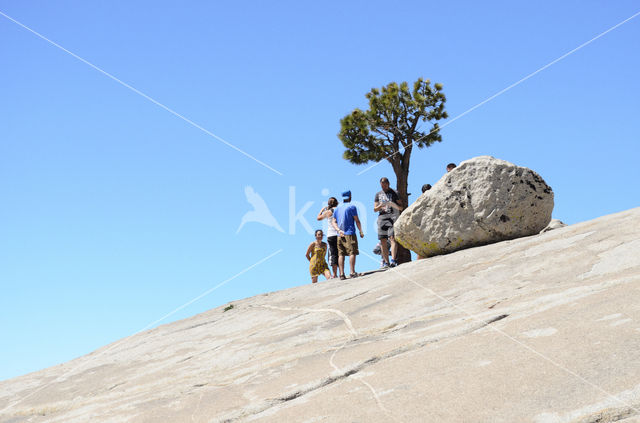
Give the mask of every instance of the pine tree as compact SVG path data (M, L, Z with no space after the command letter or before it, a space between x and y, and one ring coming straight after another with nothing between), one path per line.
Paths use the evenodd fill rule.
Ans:
M362 164L386 160L391 164L397 180L396 190L404 208L408 206L408 178L411 154L414 147L423 148L442 141L437 121L448 117L444 107L446 100L441 84L435 83L432 88L430 81L419 78L410 90L407 81L400 84L393 82L379 89L375 88L365 95L369 103L369 109L364 111L357 108L340 120L341 127L338 137L346 148L343 158L355 164ZM424 128L422 124L432 124L431 128Z

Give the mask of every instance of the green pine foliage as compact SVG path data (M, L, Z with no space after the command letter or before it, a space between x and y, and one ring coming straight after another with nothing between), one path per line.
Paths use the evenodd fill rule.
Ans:
M365 95L369 103L369 110L356 109L341 119L341 127L338 137L346 148L343 157L354 164L362 164L372 161L376 162L386 158L392 165L402 167L403 157L410 154L414 145L420 148L427 147L442 140L437 121L448 117L444 107L446 98L442 90L442 84L437 83L432 86L429 80L419 78L410 90L408 82L399 83L393 82L379 89L375 88ZM433 126L424 128L422 124L432 123Z

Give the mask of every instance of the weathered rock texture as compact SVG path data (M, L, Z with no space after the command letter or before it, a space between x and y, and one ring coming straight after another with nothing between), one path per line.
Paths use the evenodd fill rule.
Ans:
M544 233L552 230L561 228L567 226L565 223L557 219L552 219L546 227L540 231L540 233Z
M550 222L554 203L553 191L536 172L489 156L481 156L463 162L456 168L442 177L431 189L423 194L403 212L394 226L396 238L403 245L424 257L429 257L471 247L537 234Z
M351 280L308 285L237 301L234 308L223 313L223 307L123 339L74 361L0 383L0 420L4 423L77 422L158 423L250 422L532 422L537 423L640 422L640 208L545 233L409 263L387 271ZM369 258L360 256L361 269Z

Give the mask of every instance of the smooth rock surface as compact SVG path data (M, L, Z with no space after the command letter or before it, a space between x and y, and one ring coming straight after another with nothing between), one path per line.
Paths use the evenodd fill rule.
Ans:
M489 156L481 156L462 162L459 166L443 176L432 188L424 193L401 214L394 226L396 239L407 248L424 257L448 253L462 249L536 234L545 228L551 219L554 202L553 191L536 172Z
M565 223L560 220L556 219L552 219L546 227L540 231L540 233L544 233L552 230L561 228L567 226Z
M0 421L4 423L77 422L271 422L518 422L551 423L640 422L640 208L541 234L430 258L352 280L307 285L234 302L234 308L224 313L222 307L123 339L74 361L0 383ZM377 257L361 255L358 267L377 266Z

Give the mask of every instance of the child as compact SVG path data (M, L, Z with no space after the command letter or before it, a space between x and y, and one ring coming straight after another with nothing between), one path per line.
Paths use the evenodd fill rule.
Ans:
M323 237L323 231L319 229L315 233L316 240L309 245L306 253L306 257L310 262L309 270L311 275L312 283L316 283L319 275L324 275L327 280L332 278L325 258L327 251L327 244L322 241Z

